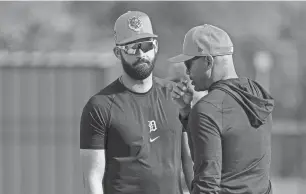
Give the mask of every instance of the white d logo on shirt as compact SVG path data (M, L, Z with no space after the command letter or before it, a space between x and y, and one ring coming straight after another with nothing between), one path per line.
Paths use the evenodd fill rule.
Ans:
M150 134L153 130L153 132L157 130L156 122L153 120L151 121L147 121L149 122L149 126L148 124L150 130Z

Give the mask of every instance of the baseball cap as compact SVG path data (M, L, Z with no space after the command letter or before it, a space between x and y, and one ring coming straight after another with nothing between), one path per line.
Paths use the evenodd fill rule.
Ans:
M146 38L159 37L153 33L152 25L150 19L147 14L144 13L139 11L128 11L117 19L114 26L115 39L115 43L118 45L125 44L139 39Z
M179 55L168 59L170 62L177 63L186 61L196 56L217 56L224 55L233 54L233 45L231 40L228 34L223 30L219 28L209 24L205 24L203 25L194 27L187 32L184 39L183 48L183 52Z

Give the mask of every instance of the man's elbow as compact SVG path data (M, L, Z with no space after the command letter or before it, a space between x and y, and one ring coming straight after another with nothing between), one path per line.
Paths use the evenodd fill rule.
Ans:
M194 181L192 183L192 194L198 194L202 193L209 194L219 194L221 189L220 188L220 178L211 176L212 177L195 177Z

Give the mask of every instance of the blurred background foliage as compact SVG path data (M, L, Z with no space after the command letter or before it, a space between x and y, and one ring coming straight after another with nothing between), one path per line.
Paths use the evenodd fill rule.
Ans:
M226 30L231 36L235 46L234 60L240 75L255 78L256 74L254 63L254 56L259 51L269 52L273 60L273 66L270 73L270 91L276 99L276 105L275 117L289 119L304 120L306 111L305 100L306 96L305 65L306 38L305 34L306 26L306 2L189 2L169 2L165 1L151 2L121 2L117 1L91 2L71 1L73 2L0 2L0 50L5 51L25 51L29 52L36 51L48 52L53 51L74 51L101 52L111 53L114 45L113 38L113 26L115 21L120 15L129 10L139 10L148 14L152 21L155 33L159 35L160 50L154 74L160 77L167 77L169 73L169 67L168 58L181 52L181 47L185 33L191 28L197 25L208 23L218 26Z

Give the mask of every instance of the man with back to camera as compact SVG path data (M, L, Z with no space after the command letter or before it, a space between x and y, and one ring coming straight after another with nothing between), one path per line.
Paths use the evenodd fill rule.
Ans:
M180 179L182 165L189 189L193 177L192 162L187 150L189 149L186 134L179 119L180 110L171 97L171 91L174 83L153 76L152 74L158 49L157 35L153 34L150 18L144 13L137 11L129 11L118 18L115 24L115 44L114 53L121 61L124 73L116 80L98 93L92 96L83 109L80 126L80 150L85 190L85 194L183 194ZM188 102L192 100L192 93L185 98Z
M192 81L196 91L208 91L208 94L198 101L192 108L191 112L187 111L181 115L181 122L185 124L190 135L190 145L191 153L194 163L194 179L191 186L192 194L272 194L270 175L271 147L272 113L274 106L274 100L266 90L258 83L248 78L237 76L234 65L232 56L233 52L233 44L228 34L223 30L212 25L204 24L206 25L197 26L189 30L185 36L183 47L183 54L169 59L173 63L184 62L187 69L187 73ZM186 89L181 84L173 90L172 96L178 100L182 98Z

